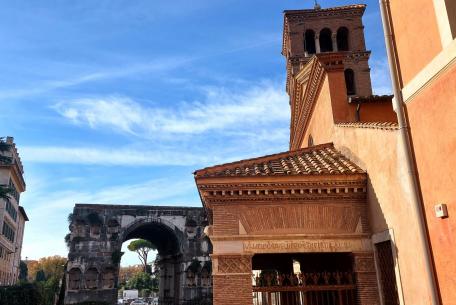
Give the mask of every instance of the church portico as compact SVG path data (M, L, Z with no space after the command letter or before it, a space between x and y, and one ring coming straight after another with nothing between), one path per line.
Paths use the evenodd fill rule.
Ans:
M213 289L215 305L232 304L234 296L236 304L273 305L299 305L303 304L338 305L348 304L371 305L378 304L378 294L369 225L367 214L366 188L367 174L336 150L331 143L307 148L203 169L195 172L195 178L204 205L208 212L210 225L205 231L213 245Z

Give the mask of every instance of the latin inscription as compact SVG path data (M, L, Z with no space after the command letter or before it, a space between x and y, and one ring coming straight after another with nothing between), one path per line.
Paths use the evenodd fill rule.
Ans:
M282 252L295 252L299 251L310 252L325 252L348 251L358 251L363 250L363 243L359 240L299 240L295 241L250 241L242 243L244 252L255 253Z

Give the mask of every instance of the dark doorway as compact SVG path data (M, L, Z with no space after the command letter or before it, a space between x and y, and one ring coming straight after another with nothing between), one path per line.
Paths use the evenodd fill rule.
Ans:
M390 240L375 244L377 253L380 279L382 295L383 295L383 305L399 305L399 299L397 290L397 286L394 267L394 260L392 252L392 244Z

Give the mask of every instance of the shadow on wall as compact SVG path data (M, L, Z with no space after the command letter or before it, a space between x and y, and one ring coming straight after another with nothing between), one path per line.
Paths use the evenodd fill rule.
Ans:
M388 229L388 224L380 204L377 194L375 190L368 172L367 173L367 200L369 215L368 214L369 223L372 233L380 232ZM339 151L356 164L364 170L368 167L366 165L349 147L343 146L338 147Z

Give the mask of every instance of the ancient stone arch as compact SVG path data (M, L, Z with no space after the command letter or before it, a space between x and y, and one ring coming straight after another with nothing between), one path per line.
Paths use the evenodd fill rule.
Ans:
M67 288L65 294L65 304L74 304L90 301L117 304L118 273L120 264L122 243L131 239L138 238L149 240L156 246L158 253L158 265L160 272L160 304L175 305L209 303L212 298L212 290L211 281L207 276L208 271L204 271L204 281L195 281L194 285L186 285L187 278L186 269L191 263L203 266L210 266L209 254L212 248L208 243L208 238L204 235L203 230L207 223L203 208L173 207L77 204L74 209L70 226L69 260L66 271ZM195 280L200 275L195 273Z

